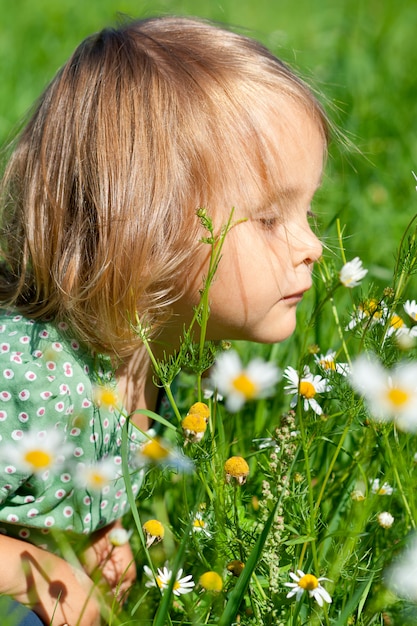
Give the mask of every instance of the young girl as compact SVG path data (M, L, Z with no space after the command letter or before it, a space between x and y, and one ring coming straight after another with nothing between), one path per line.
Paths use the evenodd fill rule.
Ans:
M122 24L87 38L48 86L14 147L3 179L0 296L2 304L0 327L0 541L2 560L0 591L32 609L44 624L100 624L100 601L92 591L91 573L99 567L109 588L123 596L135 579L134 561L128 545L112 547L111 533L128 507L121 470L121 431L126 416L139 408L157 409L157 392L148 355L133 327L137 319L150 330L156 355L174 351L198 301L210 253L196 211L203 206L219 231L233 208L236 224L226 236L221 261L211 289L207 339L242 339L263 342L282 341L294 331L297 305L311 285L312 266L321 254L321 244L309 227L310 204L321 179L327 132L325 115L309 88L258 42L199 20L167 17ZM104 397L109 386L117 392L124 409L118 412ZM75 551L86 571L73 564L68 545ZM141 474L131 474L134 492L140 491ZM136 415L131 421L143 431L149 425ZM140 431L131 426L131 440ZM103 486L99 474L109 477Z

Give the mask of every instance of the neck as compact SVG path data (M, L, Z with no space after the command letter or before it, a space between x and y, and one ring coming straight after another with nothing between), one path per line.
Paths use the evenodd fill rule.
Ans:
M117 369L116 374L118 381L118 391L123 405L131 416L132 422L142 430L146 430L150 425L150 419L140 414L134 414L135 410L141 409L156 410L159 390L154 381L155 375L150 358L144 347L141 347ZM179 317L175 325L172 320L168 329L158 335L158 340L150 346L155 358L164 358L178 349L180 339L172 340L181 336L181 330L183 326L183 318Z

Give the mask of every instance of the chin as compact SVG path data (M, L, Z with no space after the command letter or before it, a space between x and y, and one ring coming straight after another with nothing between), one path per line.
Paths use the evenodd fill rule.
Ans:
M236 338L248 341L264 344L270 344L279 343L284 341L291 337L295 330L295 324L289 328L284 330L280 328L275 332L271 332L271 329L267 332L248 333L243 336Z
M275 320L271 323L265 319L260 323L251 327L246 326L230 328L232 327L217 328L215 333L212 328L207 334L207 338L215 341L226 340L248 341L256 343L267 344L271 344L283 342L287 339L294 333L296 326L296 319L295 314L289 319L285 319L285 323L279 321Z

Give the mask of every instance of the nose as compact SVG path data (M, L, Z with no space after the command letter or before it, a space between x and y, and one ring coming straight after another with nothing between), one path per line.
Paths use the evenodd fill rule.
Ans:
M319 260L322 255L323 249L322 243L315 233L314 233L309 226L308 233L308 242L306 242L305 256L304 263L308 265L312 265Z
M296 236L292 237L292 259L295 266L303 264L311 266L322 256L323 247L319 239L308 224L304 228L300 228Z

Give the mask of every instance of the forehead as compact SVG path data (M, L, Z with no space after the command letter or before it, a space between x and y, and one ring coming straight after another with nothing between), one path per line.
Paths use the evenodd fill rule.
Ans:
M298 103L290 100L281 104L278 111L271 108L263 124L252 135L252 141L239 145L240 155L231 154L228 163L223 164L226 180L222 190L222 197L216 201L227 211L234 207L236 217L250 216L273 205L276 210L283 210L292 201L303 195L312 196L320 183L326 149L326 140L323 125L316 115Z

